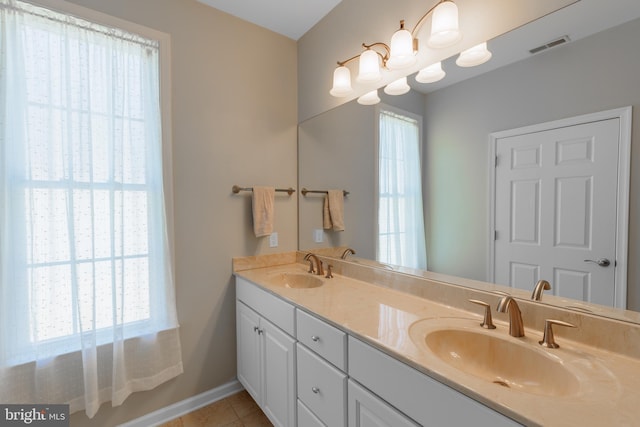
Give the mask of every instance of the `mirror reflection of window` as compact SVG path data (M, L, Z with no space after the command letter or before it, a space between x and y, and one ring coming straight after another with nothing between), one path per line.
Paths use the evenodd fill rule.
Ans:
M378 183L377 260L383 263L427 270L422 195L420 153L422 119L418 116L386 106L380 106L378 112Z

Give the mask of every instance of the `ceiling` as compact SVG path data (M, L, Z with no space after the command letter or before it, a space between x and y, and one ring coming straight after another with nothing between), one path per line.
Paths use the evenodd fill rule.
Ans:
M281 34L296 41L309 30L338 4L341 0L216 0L197 0L203 3L247 21Z

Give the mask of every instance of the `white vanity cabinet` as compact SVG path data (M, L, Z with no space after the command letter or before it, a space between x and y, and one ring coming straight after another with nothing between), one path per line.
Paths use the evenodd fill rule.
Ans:
M294 427L296 423L296 384L295 373L296 359L295 339L285 331L293 335L295 307L245 281L237 277L236 282L237 300L236 304L237 338L237 378L251 395L274 425L280 427ZM277 323L271 323L275 317ZM274 317L268 316L277 313Z
M512 427L520 424L404 363L323 320L293 305L240 277L236 277L237 313L237 348L238 378L275 426L326 427L417 427L456 427L470 425Z
M425 427L456 427L470 425L504 427L520 426L517 422L501 414L428 376L361 341L349 335L348 348L349 376L409 417ZM374 423L368 425L379 425Z

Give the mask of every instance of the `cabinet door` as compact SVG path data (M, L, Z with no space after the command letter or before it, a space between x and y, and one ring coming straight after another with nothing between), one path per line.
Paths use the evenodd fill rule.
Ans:
M295 340L272 324L263 318L260 318L260 327L263 349L263 397L262 406L265 413L276 427L295 427L296 388L295 367L296 356L295 351Z
M237 348L237 374L238 378L241 383L257 403L262 407L261 375L260 336L258 333L260 320L258 314L240 302L236 302Z
M349 427L419 427L419 425L406 417L386 402L379 398L362 387L352 380L348 381L348 399Z

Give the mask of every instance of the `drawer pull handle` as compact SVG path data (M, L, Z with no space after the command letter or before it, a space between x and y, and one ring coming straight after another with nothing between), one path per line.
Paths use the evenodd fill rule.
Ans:
M259 335L262 335L264 331L263 329L258 329L257 331Z
M311 338L312 341L316 342L320 341L320 337L313 335Z
M312 389L311 389L314 394L318 394L320 393L320 389L316 387L312 387Z
M255 331L253 332L257 332L259 329L259 327L258 326L254 326L253 330Z

